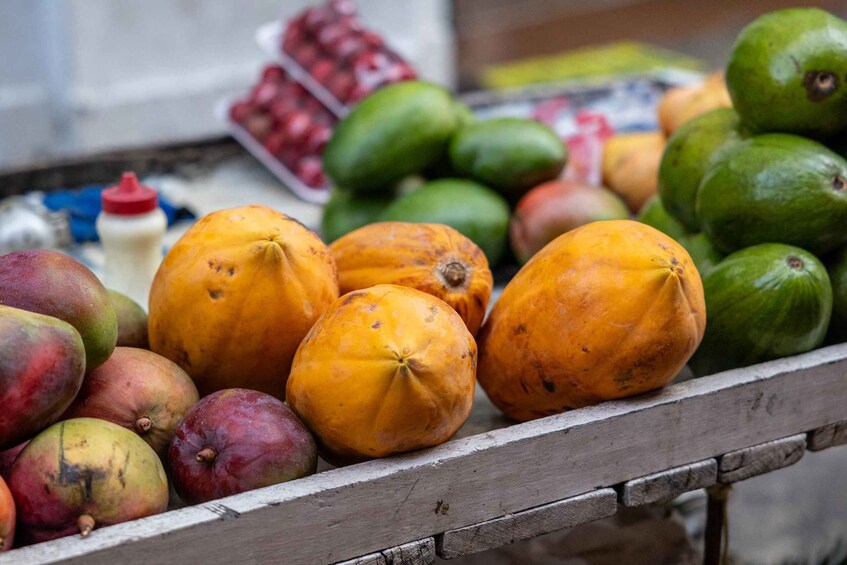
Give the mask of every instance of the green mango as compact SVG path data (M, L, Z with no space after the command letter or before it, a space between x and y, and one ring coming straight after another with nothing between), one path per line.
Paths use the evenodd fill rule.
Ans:
M323 158L324 171L335 184L355 193L389 194L394 185L408 175L419 173L431 166L443 155L448 142L457 128L458 119L454 101L448 92L439 86L419 81L404 81L381 88L363 100L343 119L336 125L332 137L324 149Z
M543 182L556 178L564 168L568 156L566 147L556 133L548 127L533 120L517 118L498 118L490 120L475 122L460 129L450 142L449 151L451 163L456 171L494 189L515 201L531 188Z
M703 278L704 291L707 310L707 323L704 339L689 363L694 372L701 376L808 351L822 344L828 327L833 303L833 291L825 267L814 255L802 249L782 244L766 243L740 250L728 256Z
M697 193L696 212L703 229L722 251L729 252L758 243L775 242L799 246L821 256L847 242L847 161L819 143L797 136L785 134L764 134L739 142L717 159L708 170Z
M733 46L726 71L726 82L734 106L745 124L757 132L783 132L823 139L847 128L847 22L822 10L814 8L791 8L772 12L759 17L742 30Z
M330 198L324 207L320 227L321 236L326 243L330 243L348 233L365 225L375 222L384 209L391 203L392 198L387 196L375 196L359 195L340 189L336 188L330 193Z
M738 115L732 108L722 108L705 113L684 124L671 135L665 148L659 168L658 190L667 211L690 231L700 231L695 209L697 190L707 169L725 150L743 138Z
M505 252L510 215L507 202L498 194L489 188L469 180L457 179L439 179L425 184L414 192L401 196L388 206L379 216L379 221L396 221L416 223L438 223L447 225L455 229L476 243L484 252L491 266L496 265Z

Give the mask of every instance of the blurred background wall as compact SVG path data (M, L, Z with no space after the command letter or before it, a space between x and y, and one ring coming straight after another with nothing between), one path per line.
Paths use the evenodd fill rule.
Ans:
M36 161L160 143L170 143L221 135L224 127L212 116L215 103L220 97L239 94L249 87L267 58L253 40L257 28L264 23L293 15L305 6L316 3L306 0L147 0L1 0L0 5L0 171ZM366 22L386 34L389 41L418 67L424 76L451 84L453 59L450 4L447 0L361 0L357 5Z
M0 170L20 168L34 162L148 145L188 141L222 135L223 129L212 113L216 100L246 91L267 58L253 40L256 29L264 23L294 15L312 0L144 0L1 0L0 5ZM722 66L736 33L759 13L798 3L787 0L544 0L358 0L359 12L368 24L385 34L390 43L416 66L423 77L465 90L479 87L484 69L493 64L622 40L635 40L673 49L705 60L713 69ZM811 3L847 17L847 1L823 0Z

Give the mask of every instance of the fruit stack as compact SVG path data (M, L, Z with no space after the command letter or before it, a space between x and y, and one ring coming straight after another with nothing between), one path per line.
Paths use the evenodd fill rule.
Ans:
M553 130L535 120L503 117L479 122L470 110L441 87L421 81L406 81L384 87L366 98L338 123L324 153L324 167L334 184L333 193L324 211L321 228L325 240L332 241L353 230L376 221L439 223L448 225L469 237L484 251L490 264L496 265L506 254L510 208L534 185L554 179L563 171L567 160L567 148Z
M764 15L747 26L736 39L726 70L726 82L733 107L713 110L682 124L669 138L658 171L658 197L643 210L641 220L674 237L687 248L704 277L708 319L706 336L691 365L697 374L705 374L808 351L827 341L843 341L847 335L847 240L847 161L844 156L847 127L847 96L841 81L847 71L847 23L819 9L788 9Z
M348 0L333 0L325 4L309 8L289 21L283 34L277 34L271 54L278 62L265 66L259 79L247 96L232 103L228 111L229 122L234 135L298 195L310 201L325 202L328 187L321 166L321 155L337 117L346 114L346 104L353 103L382 85L416 77L411 67L389 48L378 34L364 27L355 12L355 5Z

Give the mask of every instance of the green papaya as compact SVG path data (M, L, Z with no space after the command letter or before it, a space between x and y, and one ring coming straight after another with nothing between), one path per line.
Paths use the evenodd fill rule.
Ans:
M335 187L330 195L330 198L324 207L321 222L321 235L326 243L330 243L348 233L365 225L375 222L384 209L390 204L393 198L386 196L375 196L359 195Z
M708 167L724 150L740 140L742 136L738 114L731 108L721 108L703 114L682 125L669 138L663 154L659 169L658 190L666 210L690 231L700 231L695 209L697 190Z
M408 175L422 172L443 155L449 139L457 128L458 119L454 101L445 89L429 83L418 81L404 81L381 88L363 100L343 119L336 125L332 137L324 149L323 158L324 171L336 185L356 193L387 194L395 184Z
M696 211L703 229L722 251L728 252L759 243L776 242L799 246L821 256L847 242L847 230L843 229L847 221L847 161L819 143L797 136L785 134L764 134L739 142L718 158L706 172L697 194Z
M740 250L728 256L702 279L707 309L707 324L704 339L688 364L700 376L808 351L823 343L832 310L833 292L825 267L814 255L802 249L782 244L766 243Z
M784 132L822 139L847 128L847 23L827 12L814 8L792 8L771 12L759 17L742 30L734 43L726 71L726 82L734 106L745 124L757 132Z
M439 179L425 184L414 192L401 196L393 202L380 214L379 221L396 221L416 223L440 223L452 227L476 243L485 253L490 265L494 266L502 257L506 247L509 221L509 207L503 197L487 187L468 180L458 179Z
M556 133L548 127L533 120L517 118L498 118L473 123L460 129L450 142L449 151L451 163L456 171L498 191L513 200L517 200L529 189L545 181L554 179L562 172L567 160L567 149Z

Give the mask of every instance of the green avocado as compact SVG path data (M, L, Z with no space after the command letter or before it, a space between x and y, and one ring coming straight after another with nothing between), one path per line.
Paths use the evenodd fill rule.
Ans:
M449 151L451 163L456 171L497 190L512 200L517 200L531 188L545 181L554 179L562 172L567 160L567 150L558 135L548 127L533 120L517 118L499 118L475 122L460 129L450 142Z
M776 242L799 246L821 256L847 242L847 161L817 142L789 134L764 134L739 142L717 159L707 171L697 193L696 212L703 229L722 251L728 252L759 243Z
M822 139L844 129L847 125L847 22L817 8L791 8L772 12L759 17L742 30L733 47L726 71L726 81L733 103L743 122L756 132L786 132Z
M509 223L509 207L505 200L491 189L472 181L460 179L439 179L425 184L418 190L400 197L387 207L379 217L379 221L398 221L416 223L440 223L452 227L476 243L484 252L492 267L501 259L505 250Z
M334 188L324 208L321 220L321 235L326 243L330 243L348 233L365 225L375 222L384 209L390 204L393 198L385 196L377 196L357 195L345 190Z
M702 233L690 234L677 241L688 251L701 277L705 276L715 268L725 256L724 254L719 251L712 240L706 234Z
M356 193L387 194L395 184L408 175L422 172L442 156L450 138L457 128L458 119L454 101L446 90L436 85L418 81L404 81L381 88L358 104L335 128L332 137L323 152L324 170L336 185Z
M458 124L458 128L461 128L474 123L478 120L472 110L465 104L458 101L454 101L453 106Z
M697 190L708 167L722 152L740 140L742 136L738 114L732 108L720 108L699 116L684 124L671 135L665 148L659 168L658 191L668 212L685 226L689 231L700 231L700 226L696 216L695 206Z
M689 363L694 372L700 376L808 351L823 343L832 312L833 292L825 267L814 255L802 249L782 244L765 243L741 250L728 256L703 278L707 315L706 333L702 342Z
M651 197L642 208L638 217L639 221L657 229L663 233L678 241L691 233L683 224L669 214L665 205L661 198L658 194Z
M828 269L833 291L833 310L827 340L831 343L839 343L847 341L847 247L839 250L828 262Z
M706 234L689 232L679 221L668 213L660 196L655 194L643 207L638 218L641 222L651 226L671 237L683 246L691 257L701 276L703 276L712 269L724 256L716 247L712 241Z

